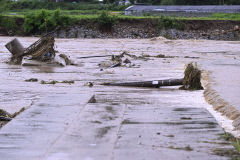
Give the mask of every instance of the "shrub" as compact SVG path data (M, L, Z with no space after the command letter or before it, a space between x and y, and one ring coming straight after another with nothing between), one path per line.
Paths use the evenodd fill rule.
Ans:
M15 31L18 27L16 23L16 21L14 17L9 17L0 15L0 27L4 28L6 31Z
M109 10L122 11L130 5L124 5L120 6L115 4L101 4L97 1L91 2L87 2L79 1L78 3L64 2L57 2L59 3L43 1L35 0L24 0L18 1L4 0L0 0L0 11L4 9L5 10L13 10L32 9L42 9L55 10L59 8L63 10L94 10L92 9L101 10Z
M99 25L100 30L105 31L111 31L113 26L117 21L117 17L109 14L109 13L105 11L101 13L97 19L97 21Z
M159 29L169 29L176 28L174 29L184 30L185 26L185 24L180 20L174 19L170 17L162 16L158 19L158 25Z
M45 10L41 10L41 11L34 12L30 14L25 15L24 20L24 25L23 25L25 33L37 33L48 32L55 29L57 27L65 27L70 24L70 18L67 16L62 16L60 10L50 11Z

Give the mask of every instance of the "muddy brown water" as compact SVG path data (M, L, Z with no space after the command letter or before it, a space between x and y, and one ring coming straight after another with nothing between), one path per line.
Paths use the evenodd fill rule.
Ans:
M151 40L147 39L83 39L56 39L56 50L69 56L80 66L55 67L51 66L33 67L27 67L5 64L11 54L2 46L13 38L11 37L0 37L0 47L1 58L0 69L1 75L0 107L13 114L23 107L28 108L0 130L0 157L7 160L33 160L38 159L55 160L62 159L66 160L81 159L85 160L106 159L187 159L229 159L230 155L226 156L221 156L214 154L214 150L219 148L228 149L233 149L232 145L220 137L224 132L207 109L209 105L205 102L202 91L182 91L175 87L164 87L159 89L118 87L103 86L98 84L105 82L116 82L165 79L170 78L182 78L185 64L192 61L197 62L207 69L214 68L214 63L229 60L237 63L240 59L239 50L239 42L232 42L192 40L179 40L173 41L162 39ZM151 57L147 60L129 58L135 65L128 67L104 68L97 64L110 62L110 57L100 57L84 59L77 59L84 56L119 54L126 50L131 54L139 56L147 54L153 56L161 54L168 56L179 56L174 58L157 58ZM40 84L41 80L49 81L54 80L60 81L67 80L74 80L75 84ZM38 38L19 38L25 47L29 45ZM39 82L25 82L24 79L37 78ZM96 103L86 103L95 94ZM86 82L93 82L94 87L87 87Z

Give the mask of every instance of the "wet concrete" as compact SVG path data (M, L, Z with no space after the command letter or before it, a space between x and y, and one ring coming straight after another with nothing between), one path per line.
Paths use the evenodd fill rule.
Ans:
M98 85L103 82L118 82L142 80L153 80L183 77L184 64L192 61L200 63L206 68L214 66L214 61L231 59L239 61L240 57L238 53L238 42L203 41L191 40L187 41L151 40L132 40L126 39L104 40L76 40L56 39L56 48L59 52L69 55L79 66L55 67L28 67L8 65L4 63L10 56L5 48L0 48L1 58L0 68L1 76L1 107L12 113L23 107L29 108L6 125L0 131L0 152L1 158L9 160L28 160L41 159L54 160L81 159L85 160L102 159L175 159L228 159L229 157L215 155L213 151L218 148L234 148L231 144L220 138L220 134L225 133L208 111L209 105L205 102L202 91L182 91L175 87L155 89L117 87L109 87ZM161 54L169 56L179 56L174 58L158 58L150 57L149 60L130 59L136 65L129 67L120 67L108 69L99 67L98 64L110 60L110 57L101 57L85 59L77 59L77 57L92 55L105 55L118 54L125 50L134 55L148 54L154 56ZM59 81L68 80L75 80L74 84L53 84L41 85L40 80L55 80ZM25 47L37 38L19 38ZM1 47L12 38L1 36L0 41ZM40 82L25 82L24 79L37 78ZM86 103L95 94L96 103ZM86 82L93 82L94 87L87 87ZM183 58L187 56L200 58Z

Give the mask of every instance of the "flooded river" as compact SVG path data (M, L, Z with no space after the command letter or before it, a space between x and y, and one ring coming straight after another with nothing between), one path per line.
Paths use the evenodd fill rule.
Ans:
M231 130L231 123L213 111L211 106L205 102L202 91L186 91L180 90L176 87L148 88L135 88L102 86L101 83L108 82L116 82L156 80L172 78L182 78L185 65L190 62L196 62L203 69L213 73L213 79L218 77L219 72L212 72L216 70L231 74L234 81L238 81L237 75L240 58L240 42L209 41L201 40L167 40L162 38L152 39L56 39L56 51L66 54L78 65L61 67L45 66L38 66L32 67L28 66L9 65L5 63L10 58L10 54L4 46L13 37L0 37L0 77L0 108L12 113L19 111L23 106L26 110L0 129L0 157L7 160L71 160L82 160L145 159L157 160L178 159L229 159L230 155L225 154L221 155L217 151L221 149L226 150L234 149L231 143L221 138L224 132L219 124ZM113 68L107 68L106 64L110 61L110 57L80 58L85 56L121 54L124 50L134 56L150 55L145 59L126 57L131 60L132 65ZM224 97L226 93L226 100L237 106L240 104L239 99L234 96L240 92L237 85L231 89L232 97L220 87L215 87ZM74 84L59 83L55 84L41 84L40 80L49 81L54 80L58 81L73 80ZM26 38L18 37L26 48L38 38ZM88 100L95 94L96 103L88 103ZM37 78L39 82L25 82L25 79ZM224 67L224 64L233 66L236 70ZM91 82L95 85L91 88L85 84ZM164 54L165 58L150 57ZM227 81L231 79L225 76L220 76Z

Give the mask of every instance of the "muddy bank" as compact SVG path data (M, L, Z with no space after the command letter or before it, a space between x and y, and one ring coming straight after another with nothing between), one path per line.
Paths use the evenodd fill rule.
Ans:
M133 38L131 39L140 38L151 38L155 37L162 36L169 39L196 39L219 40L240 40L240 30L235 27L240 26L240 22L234 21L218 21L196 20L186 21L180 22L184 29L171 28L165 28L161 26L157 20L123 20L118 23L114 25L111 31L106 32L100 31L97 24L87 25L84 24L72 27L67 29L63 29L57 32L56 37L63 38Z
M180 25L172 26L165 26L165 24L161 24L158 19L140 19L136 20L132 19L133 20L118 20L118 22L110 28L104 29L100 29L98 23L90 20L84 20L80 21L75 25L60 29L56 32L55 37L60 38L129 38L133 39L140 38L151 38L155 37L162 36L169 39L196 39L219 40L229 40L231 41L236 40L240 40L240 30L238 26L240 26L240 21L206 20L185 20L177 23L181 23ZM19 19L18 20L18 26L22 26L16 30L9 29L0 27L0 35L11 36L17 35L20 36L31 36L38 35L44 33L36 33L31 35L24 33L22 28L24 21Z

